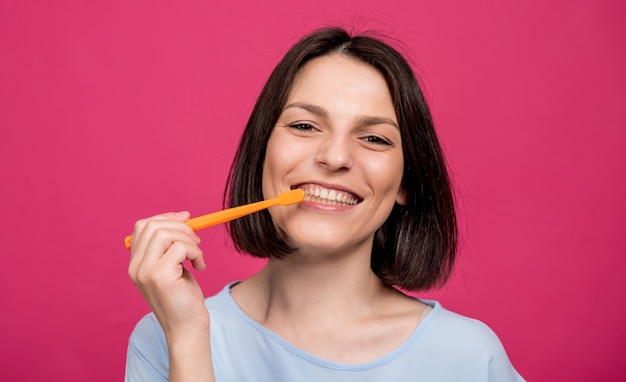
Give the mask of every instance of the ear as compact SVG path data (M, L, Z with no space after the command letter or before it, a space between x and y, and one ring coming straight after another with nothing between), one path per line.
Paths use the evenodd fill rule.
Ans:
M408 193L407 189L401 186L398 191L396 198L396 203L403 206L407 204L408 202Z

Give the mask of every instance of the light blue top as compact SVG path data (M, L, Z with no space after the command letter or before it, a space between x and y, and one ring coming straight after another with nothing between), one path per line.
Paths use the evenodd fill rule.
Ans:
M525 381L512 366L500 341L493 331L480 321L461 316L445 309L436 301L420 300L433 308L403 345L377 360L364 364L345 364L328 361L309 354L293 346L246 315L230 296L231 283L218 294L204 301L211 315L210 337L213 365L217 382L264 381L278 382L307 381L341 382L396 381L462 381L473 382L500 381ZM154 315L150 313L138 323L130 338L126 368L126 381L140 382L151 381L168 381L168 354L164 334Z

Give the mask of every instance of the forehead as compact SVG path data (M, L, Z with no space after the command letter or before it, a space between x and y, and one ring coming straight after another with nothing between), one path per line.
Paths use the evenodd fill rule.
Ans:
M337 53L333 53L312 59L302 66L295 77L290 91L287 103L298 102L310 103L331 109L346 108L346 111L362 109L367 109L369 113L382 114L395 119L395 112L389 89L385 78L374 66L348 56Z
M294 84L305 81L314 81L319 84L323 83L323 80L327 78L340 79L344 77L345 81L340 81L341 84L350 81L348 80L362 79L369 82L374 82L378 85L383 85L386 89L387 85L382 74L373 66L356 58L338 53L332 53L314 58L306 62L298 71L294 80Z

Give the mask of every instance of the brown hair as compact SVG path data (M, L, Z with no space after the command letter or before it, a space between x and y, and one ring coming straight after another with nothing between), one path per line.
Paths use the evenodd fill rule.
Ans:
M290 49L272 72L253 109L231 167L225 193L225 205L235 206L262 200L262 176L266 147L271 133L284 107L296 73L307 62L313 58L332 53L339 53L369 64L378 69L384 76L390 91L401 132L405 167L402 185L407 191L407 205L396 204L387 220L375 233L371 262L372 270L385 284L412 291L423 290L442 285L449 278L455 258L457 243L457 228L453 194L442 151L435 131L427 104L411 67L399 52L380 39L364 35L352 36L341 28L325 28L307 35ZM230 222L228 230L237 249L257 257L282 257L296 251L280 237L267 210Z

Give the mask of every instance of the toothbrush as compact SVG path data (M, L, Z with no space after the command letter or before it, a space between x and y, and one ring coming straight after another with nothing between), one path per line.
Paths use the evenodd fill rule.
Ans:
M284 192L277 197L270 199L219 211L187 220L186 223L195 231L236 219L244 216L279 204L285 206L300 202L304 200L305 194L303 190L299 189L295 189L290 191ZM124 242L127 249L130 249L131 236L130 235L125 238Z

